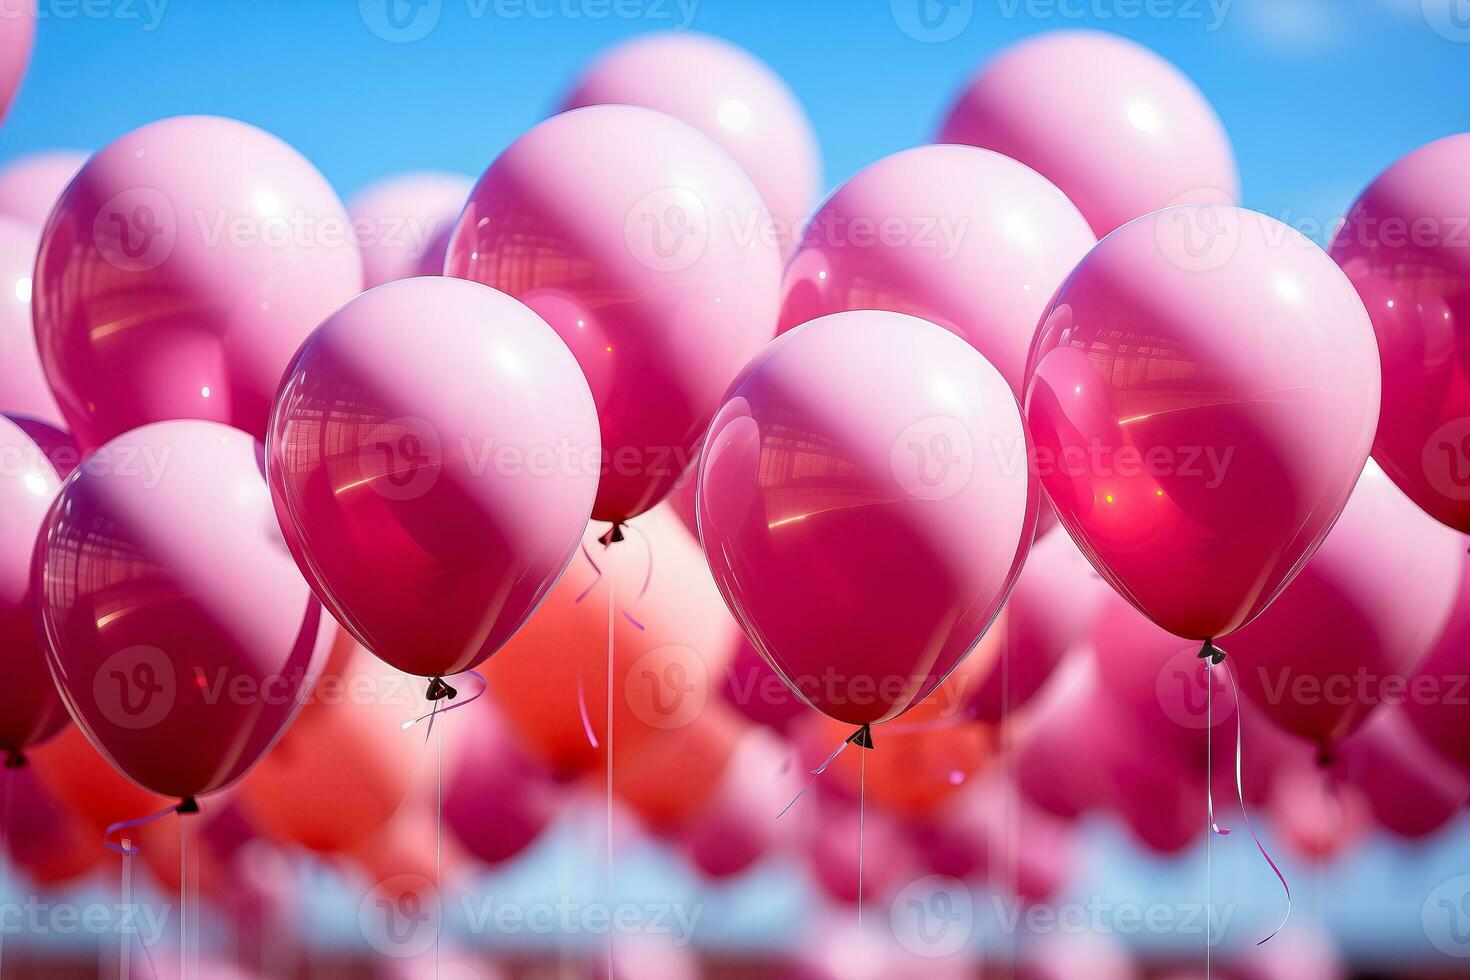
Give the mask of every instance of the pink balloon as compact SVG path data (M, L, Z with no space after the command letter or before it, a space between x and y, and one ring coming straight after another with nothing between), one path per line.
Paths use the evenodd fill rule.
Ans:
M1070 820L1105 804L1113 791L1106 781L1105 765L1122 735L1116 721L1116 707L1104 698L1099 687L1097 661L1090 650L1077 649L1066 656L1045 684L1023 718L1015 719L1018 749L1015 767L1017 783L1027 798L1052 815Z
M16 158L0 168L0 215L10 216L37 228L34 238L39 239L39 230L46 222L53 206L67 186L87 160L87 154L80 151L58 150L30 154Z
M1023 935L1017 938L1017 966L1014 980L1079 980L1085 976L1089 980L1136 980L1141 974L1127 948L1118 938L1102 933L1059 929L1034 936Z
M621 44L602 55L578 81L562 106L563 110L596 105L624 104L658 110L697 128L718 143L748 175L764 201L775 224L768 232L778 236L783 254L789 254L822 184L820 152L811 122L792 91L772 69L745 50L719 38L692 32L663 32L644 35Z
M0 413L28 416L55 426L63 426L62 414L41 366L32 319L32 285L39 229L21 221L0 215Z
M566 347L536 314L502 293L474 283L422 276L387 284L364 293L328 318L301 349L280 384L268 444L268 473L278 516L295 560L325 604L365 647L396 668L427 677L466 671L488 658L519 628L566 568L586 526L598 478L598 436L594 406L585 381Z
M1078 30L1050 32L1019 42L993 58L964 89L943 123L936 142L969 144L997 151L1028 165L1062 189L1101 237L1142 214L1180 204L1234 204L1240 195L1234 153L1220 119L1198 88L1176 67L1144 46L1112 34Z
M1279 726L1315 742L1328 746L1357 729L1378 705L1406 699L1412 677L1430 651L1451 614L1459 588L1464 555L1463 538L1424 515L1375 465L1369 464L1340 519L1317 552L1266 612L1231 638L1227 651L1235 658L1241 690Z
M840 187L813 216L786 271L780 327L783 332L824 314L857 309L886 309L930 320L960 335L992 362L1018 394L1022 388L1028 348L1049 298L1096 241L1081 213L1057 188L1033 170L999 154L962 146L925 146L891 155L863 170Z
M1470 558L1460 572L1460 583L1453 610L1433 649L1409 684L1408 695L1403 701L1405 713L1422 736L1439 751L1465 769L1470 771Z
M41 637L37 635L32 613L31 560L34 544L60 486L58 476L39 446L11 421L0 417L0 653L4 660L4 683L0 685L0 749L8 755L8 763L19 764L24 758L23 750L58 734L68 719L48 670Z
M1415 731L1402 709L1392 705L1375 713L1366 724L1343 743L1334 764L1335 770L1363 790L1380 824L1400 837L1421 838L1438 831L1459 814L1470 797L1470 775L1442 756Z
M1340 512L1366 459L1378 413L1378 357L1367 316L1344 276L1320 249L1296 231L1262 214L1226 206L1172 208L1129 223L1099 243L1058 292L1038 333L1030 361L1026 411L1042 484L1062 523L1110 584L1167 631L1198 641L1229 634L1260 614L1314 551Z
M1035 696L1067 651L1088 637L1093 621L1111 592L1062 529L1056 528L1037 537L1005 608L1003 666L989 672L973 695L969 708L982 720L1000 722Z
M453 173L423 172L390 177L370 185L348 203L354 231L361 251L366 289L397 279L442 274L448 238L473 186L472 178Z
M1387 473L1426 512L1459 531L1470 532L1470 371L1465 364L1470 345L1470 251L1465 240L1470 191L1463 177L1470 165L1470 134L1459 134L1422 146L1379 175L1354 204L1329 249L1357 288L1371 316L1382 358L1383 404L1373 454Z
M19 89L30 60L36 29L35 0L11 0L6 6L0 19L0 119L6 115Z
M1005 457L1027 445L1013 395L998 371L961 339L927 322L895 312L857 311L822 317L769 343L736 381L710 428L699 472L700 531L705 554L727 604L763 657L810 703L838 721L859 725L895 718L928 695L980 639L994 618L1020 572L1036 524L1037 496L1024 465L1008 466Z
M64 485L35 549L35 577L49 666L73 719L113 765L141 786L165 796L190 797L221 789L241 777L276 740L299 708L330 646L334 625L296 572L281 540L259 464L260 446L246 434L217 423L183 420L151 424L106 444Z
M483 699L459 709L446 722L455 726L454 738L467 746L453 772L449 774L444 790L444 820L466 850L481 862L494 865L510 859L534 842L556 813L559 800L547 771L533 760L490 700Z
M757 231L768 217L759 195L739 167L711 139L668 115L631 106L598 106L564 113L538 125L508 148L481 177L457 226L446 263L446 274L486 283L517 297L544 318L571 348L591 386L601 425L604 462L593 518L620 522L644 512L665 496L688 466L726 387L745 363L775 331L781 263L776 245Z
M710 799L699 809L680 836L693 864L706 875L717 878L739 874L773 850L792 826L773 818L801 789L803 781L791 748L767 730L754 729L742 735Z
M169 418L199 418L224 422L261 437L281 372L313 326L362 288L361 265L344 208L322 175L296 151L270 134L231 119L189 115L150 123L122 137L90 158L52 211L36 263L34 313L42 363L77 443L87 452L128 429Z

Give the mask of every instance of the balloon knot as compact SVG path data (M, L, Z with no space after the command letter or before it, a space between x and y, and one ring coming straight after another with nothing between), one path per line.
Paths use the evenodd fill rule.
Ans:
M865 723L851 734L845 741L865 749L873 749L874 745L872 739L870 725Z
M426 694L426 698L430 701L435 701L445 699L452 700L456 698L458 694L457 690L444 681L439 675L430 678Z
M196 814L201 811L196 799L192 796L185 796L175 808L175 812L180 815Z
M1324 742L1319 745L1316 758L1317 765L1324 769L1331 767L1335 760L1335 756L1332 747Z
M1212 639L1206 639L1203 644L1201 649L1197 656L1200 659L1208 659L1212 665L1218 665L1224 662L1226 658L1226 652L1215 646Z
M14 748L7 749L7 752L4 767L8 769L18 769L27 766L27 758L21 750Z
M622 542L625 538L623 531L623 522L613 522L611 527L605 534L597 539L605 548L614 543Z

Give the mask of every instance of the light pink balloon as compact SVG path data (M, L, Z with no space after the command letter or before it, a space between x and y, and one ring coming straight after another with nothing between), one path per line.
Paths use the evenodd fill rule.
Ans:
M623 104L655 109L694 126L719 143L749 176L766 205L776 225L761 232L778 235L783 254L788 254L821 189L821 155L811 122L790 88L771 68L745 50L718 38L689 31L646 34L606 51L581 77L562 105L563 110L595 105Z
M1462 532L1470 532L1470 371L1465 362L1470 349L1470 252L1465 239L1466 216L1470 214L1470 189L1464 176L1470 168L1470 133L1462 133L1420 147L1380 174L1354 203L1329 250L1356 286L1372 318L1383 362L1383 406L1373 453L1385 470L1414 501L1435 518Z
M1459 590L1465 545L1462 537L1421 512L1376 465L1369 465L1336 525L1314 556L1260 617L1233 636L1226 648L1235 661L1243 692L1281 727L1326 746L1352 733L1378 705L1406 699L1412 677L1427 656L1451 614Z
M699 474L699 521L704 552L727 604L763 657L810 703L838 721L859 725L895 718L929 694L982 637L1012 588L1031 542L1037 511L1036 490L1024 465L1007 466L1007 456L1028 446L1012 392L996 369L957 336L916 318L891 312L859 311L824 316L778 338L745 368L710 427Z
M0 120L6 115L19 89L30 60L36 29L36 0L9 0L0 15Z
M1170 209L1132 221L1100 242L1059 290L1040 328L1030 361L1025 411L1042 483L1063 525L1108 582L1162 627L1182 638L1201 640L1226 635L1258 616L1312 554L1337 518L1365 462L1378 415L1379 363L1370 322L1351 285L1321 249L1291 228L1256 212L1210 205Z
M1097 662L1090 649L1078 649L1067 655L1049 678L1023 717L1013 720L1018 746L1015 769L1018 786L1028 798L1050 814L1070 820L1106 804L1113 794L1104 768L1123 735L1116 723L1116 707L1104 697L1099 687Z
M163 796L190 797L221 789L238 779L274 743L299 708L329 649L335 627L291 563L272 514L269 493L260 470L260 447L249 435L217 423L183 420L151 424L106 444L66 481L37 544L34 574L50 669L74 720L103 755L136 783Z
M354 231L362 256L365 289L398 279L442 273L448 240L473 185L472 178L457 174L437 172L419 172L390 177L368 186L348 203Z
M1096 241L1084 218L1059 189L1033 170L997 153L961 146L928 146L907 150L882 159L845 182L814 214L785 273L780 330L789 330L819 316L853 309L885 309L929 319L961 336L990 360L1019 394L1022 388L1027 354L1037 324L1055 290Z
M1401 708L1389 705L1376 712L1358 731L1344 741L1334 763L1335 770L1363 790L1380 825L1401 837L1418 838L1433 834L1461 813L1470 794L1470 775L1445 758L1417 733Z
M793 750L772 733L755 727L741 737L712 795L679 836L692 861L703 873L716 879L740 873L772 851L794 826L790 823L774 820L774 815L801 790L800 770L795 763Z
M0 213L36 226L36 238L48 218L53 206L69 183L87 160L87 154L81 151L57 150L30 154L16 158L0 168Z
M621 522L644 512L663 498L688 466L724 391L741 367L775 333L781 260L775 243L750 230L768 219L759 195L744 173L714 141L688 125L661 113L629 106L599 106L565 112L537 126L509 147L481 177L457 226L446 263L446 274L486 283L518 298L550 323L575 354L597 402L605 464L592 517Z
M534 761L491 700L482 698L444 719L454 725L454 738L466 747L446 781L443 800L445 824L469 853L482 862L493 865L511 859L533 843L556 813L559 800L547 770Z
M34 316L42 363L75 438L86 451L136 426L176 417L222 421L263 438L274 389L294 351L321 319L360 290L363 271L344 208L322 175L294 149L268 133L232 119L186 115L154 122L132 131L92 156L58 202L44 231L34 277Z
M1470 558L1461 569L1460 585L1452 612L1436 644L1409 685L1409 695L1404 701L1404 711L1419 732L1439 751L1466 770L1470 770L1470 699Z
M1119 939L1104 933L1058 929L1036 935L1023 935L1017 938L1017 963L1014 980L1121 980L1136 980L1141 974L1127 948Z
M0 748L14 763L24 759L24 750L57 734L68 720L46 664L43 641L35 626L32 609L31 557L36 540L60 486L59 477L39 446L11 421L0 417L0 656L3 660L4 683L0 685Z
M440 277L421 277L384 284L361 295L327 319L298 353L280 384L268 444L268 473L278 515L292 554L322 600L365 647L396 668L426 677L473 668L501 647L529 616L566 568L582 537L597 486L599 446L595 410L587 385L568 349L536 314L509 297L479 284Z
M40 233L38 228L18 220L0 216L0 413L24 415L59 427L64 425L61 412L41 366L32 319L33 272Z
M1240 195L1234 153L1219 117L1199 89L1172 64L1145 47L1116 35L1094 31L1051 31L1013 45L989 61L961 93L942 126L936 142L969 144L994 150L1027 164L1062 189L1087 219L1100 238L1132 219L1167 206L1203 203L1234 204Z

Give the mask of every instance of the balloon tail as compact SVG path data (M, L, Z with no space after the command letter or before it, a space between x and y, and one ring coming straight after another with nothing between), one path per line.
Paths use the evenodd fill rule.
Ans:
M443 728L441 725L436 740L436 771L435 854L435 890L442 894L442 850L443 806ZM434 939L434 976L438 978L440 967L440 941L443 929L436 931Z
M1200 654L1206 690L1207 725L1206 729L1207 751L1206 785L1208 818L1211 832L1222 837L1230 835L1231 829L1221 829L1216 818L1213 797L1213 736L1214 732L1213 719L1213 680L1211 672L1212 665L1222 662L1202 649ZM1224 654L1215 649L1215 653L1223 659Z
M0 899L8 897L9 877L8 873L9 863L8 853L11 817L14 774L6 770L0 777L4 781L3 808L0 812ZM4 930L0 928L0 976L3 976ZM6 769L16 768L7 761ZM18 755L18 750L11 750L12 755Z
M624 523L620 522L614 522L607 532L597 539L606 549L613 544L622 542L625 538L623 531Z
M844 739L820 765L809 772L811 777L805 785L777 816L778 820L792 809L816 781L845 749L850 743L866 749L873 749L870 726L865 723Z
M587 562L594 572L594 578L576 598L575 603L581 603L595 587L602 577L602 572L600 567L592 556L584 540L580 547L581 552Z
M630 624L642 632L647 627L632 614L631 610L643 599L650 587L654 568L654 559L652 545L646 534L635 525L627 524L613 525L618 535L611 538L612 530L598 539L606 548L612 543L626 540L621 529L624 528L637 534L642 541L647 555L646 571L642 585L629 607L621 612ZM588 596L602 578L603 572L601 568L593 558L584 541L581 546L582 554L595 573L595 577L577 597L575 602L580 603Z
M444 682L441 677L431 678L426 697L431 703L431 710L403 724L402 729L407 730L418 724L427 720L429 725L426 735L426 743L433 733L436 718L458 709L465 707L479 699L486 692L488 685L486 678L480 673L474 670L466 672L468 676L478 682L478 689L467 698L458 701L458 691ZM440 703L447 700L453 702L446 705Z
M9 769L16 769L25 767L27 764L27 758L21 750L16 748L11 748L6 750L6 756L4 768Z

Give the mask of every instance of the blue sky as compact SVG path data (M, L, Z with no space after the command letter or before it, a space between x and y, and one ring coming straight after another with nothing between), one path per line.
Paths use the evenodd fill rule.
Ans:
M731 39L760 55L788 80L816 122L824 153L828 188L883 155L927 140L956 89L990 54L1019 37L1046 30L1089 25L1133 37L1170 58L1196 80L1224 117L1240 158L1246 204L1294 224L1330 223L1371 175L1422 142L1470 128L1470 0L38 0L42 16L33 68L0 134L0 159L51 146L94 149L139 124L182 112L234 115L271 130L300 148L346 196L377 177L411 169L440 168L478 174L505 145L553 108L582 64L620 37L685 25ZM412 16L398 33L383 16L388 2ZM936 26L926 31L916 16L922 4Z

